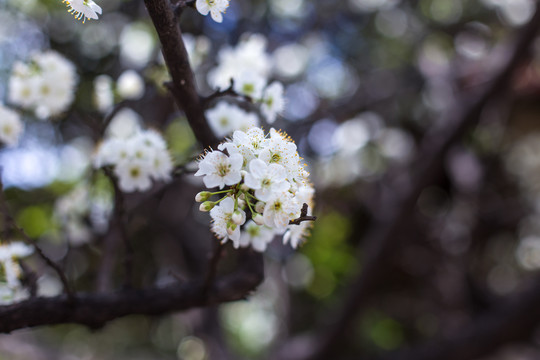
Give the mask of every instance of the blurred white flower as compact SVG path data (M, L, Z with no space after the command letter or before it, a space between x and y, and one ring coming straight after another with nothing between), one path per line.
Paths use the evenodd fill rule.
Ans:
M59 54L53 51L46 51L46 52L34 54L28 63L16 62L13 67L12 73L9 80L9 86L8 99L12 104L20 106L28 110L33 110L38 118L44 119L58 115L67 110L73 101L75 93L75 87L77 83L77 77L74 64Z
M144 95L145 87L144 81L140 75L136 71L132 70L125 70L120 76L117 81L117 89L118 93L123 99L136 100L140 99Z
M274 231L270 228L263 225L262 226L258 225L252 220L249 220L246 224L241 234L240 241L240 246L245 247L251 245L256 251L263 252L265 251L268 245L273 239L274 235Z
M264 95L262 99L261 110L262 113L265 117L268 123L271 124L275 121L278 114L282 113L285 108L284 89L283 85L278 82L274 82L265 89Z
M229 0L197 0L195 5L199 13L205 16L210 12L212 19L220 24L223 20L223 17L221 13L225 13L225 12L229 5Z
M98 14L102 14L102 10L101 7L91 0L63 0L63 3L65 3L69 9L68 8L68 12L73 14L77 20L83 19L83 23L88 19L98 19Z
M9 147L16 146L23 131L24 126L20 118L19 114L12 110L1 105L0 106L0 141Z

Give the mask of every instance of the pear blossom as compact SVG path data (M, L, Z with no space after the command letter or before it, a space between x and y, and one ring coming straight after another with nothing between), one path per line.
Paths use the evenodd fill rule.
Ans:
M68 60L56 52L52 51L41 52L33 55L28 63L24 63L19 61L14 64L8 86L8 101L14 105L20 106L24 109L33 111L38 118L45 119L59 115L68 109L74 99L75 87L78 81L74 65Z
M266 88L262 99L261 110L262 113L265 117L268 123L271 124L276 120L277 115L281 113L285 109L284 90L283 85L279 82L274 82Z
M15 241L7 244L0 244L0 266L2 267L5 280L7 286L13 289L20 286L19 278L22 272L19 264L16 260L28 256L33 253L33 248L19 241Z
M263 161L259 159L253 159L249 165L250 172L246 175L244 180L246 185L250 188L255 190L255 195L259 200L266 201L276 192L281 193L288 190L290 187L290 183L286 181L286 171L284 167L278 164L272 164L268 165Z
M273 230L271 228L264 226L257 225L252 219L245 224L245 230L241 233L240 242L240 247L246 247L250 245L252 246L254 250L261 252L265 251L268 245L273 239L275 235Z
M218 186L221 190L226 185L233 185L237 183L241 180L241 176L240 172L243 162L243 157L239 154L232 154L228 156L219 151L211 151L199 163L199 169L195 174L195 176L204 176L203 181L206 186L210 188Z
M91 0L63 0L63 4L64 2L68 8L68 12L73 14L77 20L83 19L83 23L88 19L98 19L98 14L102 14L102 11L101 7Z
M253 71L244 71L234 78L234 90L238 93L246 95L254 99L260 99L262 96L263 90L266 84L266 79L261 75Z
M216 206L210 210L210 215L213 221L212 230L218 238L225 242L229 239L233 241L234 248L238 248L240 244L240 226L234 223L232 218L235 211L235 202L231 197L227 197ZM242 223L245 222L245 213L242 209L237 209L243 219ZM233 223L235 227L232 231L230 230Z
M24 127L19 115L14 111L4 106L0 105L0 143L4 143L8 147L16 146L18 143Z
M138 120L132 116L114 118L106 131L107 137L99 146L93 158L93 164L95 168L106 166L113 166L115 175L119 178L119 188L124 192L145 191L151 188L152 180L159 181L170 181L173 165L166 143L160 133L153 129L143 130L140 126Z
M209 12L213 20L219 23L223 22L223 17L221 13L225 12L229 5L229 0L197 0L195 4L197 9L200 14L206 16Z
M239 129L248 129L254 126L258 126L258 120L255 114L246 112L237 106L228 103L224 101L221 101L213 108L207 111L206 114L210 127L216 136L221 138Z
M117 91L120 96L124 99L133 100L138 100L144 95L145 87L144 81L142 77L134 70L125 70L119 77L117 81Z
M301 204L298 203L289 192L274 193L271 198L266 203L263 215L265 225L276 228L280 231L284 231L290 220L294 219L300 215Z
M218 66L211 70L208 74L207 80L212 87L227 88L230 84L231 79L237 80L246 69L264 79L268 79L272 68L272 62L270 57L266 50L267 40L262 34L251 34L248 36L244 36L235 47L225 46L218 51Z
M147 191L151 186L151 182L150 173L146 161L138 159L140 160L126 161L122 161L115 166L115 173L119 179L119 185L121 189L127 192L131 192L136 190L141 191Z

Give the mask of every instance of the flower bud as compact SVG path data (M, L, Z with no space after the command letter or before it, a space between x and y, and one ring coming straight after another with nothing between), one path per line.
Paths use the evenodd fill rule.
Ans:
M263 225L264 223L264 219L262 215L258 214L257 214L252 218L254 222L258 225Z
M264 211L265 203L261 201L260 201L256 203L255 208L256 212L261 213L265 212Z
M250 189L246 184L242 184L240 189L243 191L249 191Z
M234 223L229 223L231 224L228 224L227 228L227 232L229 236L232 236L237 227L238 226Z
M243 178L247 175L247 171L245 170L241 170L240 173L241 177Z
M245 209L246 203L246 201L242 199L239 199L238 202L238 207L242 209Z
M241 225L245 222L245 218L244 217L240 211L236 210L232 215L232 221L237 225Z
M207 212L211 210L215 205L215 202L210 201L206 201L200 204L199 210L203 212Z
M198 193L197 192L195 199L196 202L203 202L209 199L211 195L211 193L207 191L203 191Z

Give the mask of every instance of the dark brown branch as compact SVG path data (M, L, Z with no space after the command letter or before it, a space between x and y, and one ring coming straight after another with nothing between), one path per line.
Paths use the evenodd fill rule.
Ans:
M252 97L239 93L234 90L234 79L231 78L229 87L223 90L218 88L214 93L206 97L202 97L202 103L205 108L214 100L220 97L231 96L239 98L249 103L253 103Z
M66 323L74 323L96 328L101 327L109 321L131 314L160 315L183 310L242 299L262 281L264 274L261 255L250 252L242 260L237 271L231 274L217 278L204 298L200 297L205 283L199 280L180 284L176 283L162 288L153 288L142 290L134 290L103 294L77 294L72 302L66 295L49 298L35 298L19 303L7 306L0 306L0 333L6 333L28 327Z
M217 139L213 134L206 120L201 102L196 88L194 76L190 66L188 56L174 12L168 0L144 0L146 7L156 29L157 33L162 45L162 52L172 80L169 84L169 88L177 104L185 113L188 121L198 141L205 147L215 146L219 143Z
M301 215L297 219L291 220L289 221L289 225L299 225L304 221L314 221L318 218L316 216L312 216L307 214L308 210L308 204L304 203L301 210Z
M380 216L375 220L366 238L365 261L361 271L348 287L349 293L332 318L332 324L314 338L309 339L305 342L291 341L281 349L279 357L283 359L329 359L346 336L351 326L366 307L368 296L379 282L384 271L385 262L383 261L396 246L401 237L402 232L410 221L418 198L423 189L432 182L443 169L444 159L447 151L464 136L467 131L478 122L482 110L488 101L500 92L509 88L512 77L519 66L528 58L530 45L535 38L540 24L540 10L537 5L537 11L528 25L524 27L518 40L503 53L507 58L498 72L490 77L494 80L474 94L463 94L451 108L456 111L447 113L447 117L439 122L444 125L426 134L416 159L412 179L406 172L398 174L391 173L382 181L388 193L384 195L375 215Z
M190 7L195 7L195 0L180 0L173 5L173 11L176 17L176 18L180 18L185 8Z

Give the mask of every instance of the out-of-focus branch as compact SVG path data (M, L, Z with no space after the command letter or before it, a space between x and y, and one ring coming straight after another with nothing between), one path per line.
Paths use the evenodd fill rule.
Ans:
M156 29L157 33L162 45L162 52L172 80L168 86L177 104L185 113L188 121L198 141L205 147L218 145L218 141L211 130L206 120L200 98L197 92L194 76L190 66L188 56L176 18L172 5L166 0L144 0L146 7Z
M243 299L251 291L262 281L264 274L261 255L249 250L240 250L242 258L238 269L234 273L219 277L212 284L205 297L200 297L205 283L199 280L179 284L177 283L161 288L153 288L141 290L125 290L117 293L99 294L76 294L72 300L65 295L51 298L34 298L15 304L7 306L0 306L0 333L6 333L28 327L66 323L74 323L88 326L92 328L99 328L111 320L132 314L159 315L187 309Z
M206 97L202 98L203 107L207 107L212 101L220 97L231 96L239 98L249 103L253 103L253 99L250 96L238 93L234 89L234 79L231 78L229 87L222 90L218 88L214 93Z
M427 133L415 160L412 173L409 168L405 172L388 174L382 181L381 189L386 189L378 204L374 222L367 235L363 269L347 288L350 289L344 301L332 317L333 321L324 331L312 338L301 340L296 339L287 344L281 349L278 359L329 359L348 333L351 326L365 308L369 294L381 280L385 264L384 260L399 241L406 226L411 220L418 197L424 188L431 183L442 171L446 152L465 135L466 131L476 124L486 103L499 93L509 88L512 77L519 65L528 58L530 46L536 36L540 22L540 10L537 11L530 22L523 29L518 40L509 45L502 54L505 58L499 70L491 78L494 80L473 94L463 94L452 107L453 111L440 121L441 126Z

